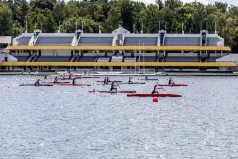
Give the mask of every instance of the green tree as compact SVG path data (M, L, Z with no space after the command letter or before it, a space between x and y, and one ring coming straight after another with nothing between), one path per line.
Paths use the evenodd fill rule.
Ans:
M121 19L123 23L122 22L123 27L124 27L130 31L132 32L133 30L133 23L134 19L133 21L134 16L133 11L133 3L129 0L122 0L121 9Z
M159 10L163 9L164 5L162 0L155 0L155 1L159 8Z
M116 5L113 5L111 9L110 10L108 15L109 15L105 22L105 25L104 25L106 29L106 32L111 32L115 29L119 27L119 24L123 24L123 21L121 19L121 13L120 6Z
M2 36L11 35L12 21L12 13L10 8L5 4L0 2L0 9L1 7L0 12L0 35Z
M76 27L77 25L77 29L84 29L82 30L86 33L91 33L98 32L98 30L99 24L91 19L88 19L80 17L76 18L77 17L72 17L68 19L66 19L63 23L61 27L62 31L62 32L69 33L74 33L76 31Z

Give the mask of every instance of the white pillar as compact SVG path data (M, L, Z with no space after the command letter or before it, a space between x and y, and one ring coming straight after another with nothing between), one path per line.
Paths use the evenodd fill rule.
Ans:
M183 57L184 55L184 50L181 50L181 53Z

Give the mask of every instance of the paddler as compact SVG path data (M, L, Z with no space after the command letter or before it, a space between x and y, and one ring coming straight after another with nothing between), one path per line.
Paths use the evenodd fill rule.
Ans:
M105 77L104 80L104 85L107 84L107 77Z
M72 82L72 85L76 85L75 81L75 77Z
M171 85L175 84L171 77L169 79L169 83L167 84Z
M57 75L54 80L54 84L58 83L58 80Z
M148 80L148 76L146 74L145 79L146 80Z
M69 74L69 79L71 79L72 75L72 73Z
M129 79L128 83L132 83L131 79L133 78L131 77L129 77Z
M35 86L39 86L40 84L40 79L39 79L35 82Z
M47 79L47 75L45 75L44 79Z
M111 88L110 91L115 90L117 91L117 88L115 88L114 80L111 84Z
M153 88L152 94L156 94L154 93L159 94L158 89L158 83L157 81L155 85L154 86L154 90Z

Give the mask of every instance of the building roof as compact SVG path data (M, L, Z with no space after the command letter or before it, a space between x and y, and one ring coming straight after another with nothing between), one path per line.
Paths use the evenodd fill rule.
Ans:
M11 36L0 36L0 44L11 44Z
M155 51L159 50L174 51L182 50L187 51L231 51L230 47L224 46L8 46L7 49L10 50L86 50L90 51L95 50L140 50Z
M119 27L119 28L113 31L112 33L115 34L130 34L130 31L129 31L122 27Z

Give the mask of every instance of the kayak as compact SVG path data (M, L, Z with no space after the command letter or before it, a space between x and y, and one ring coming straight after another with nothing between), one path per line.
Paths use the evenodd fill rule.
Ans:
M103 81L95 81L98 82L105 82ZM115 82L123 82L121 81L114 81ZM108 81L108 82L112 82L112 81Z
M99 77L89 77L91 76L87 77L86 76L84 77L77 77L77 79L84 78L101 78Z
M38 85L32 84L20 84L20 86L52 86L54 85L46 84L42 84Z
M91 86L91 84L70 84L64 83L66 84L60 84L58 85L65 86Z
M128 97L183 97L181 95L173 94L127 94Z
M43 79L45 78L40 78L41 81L48 80L54 80L56 78L51 78ZM33 80L37 80L39 79L35 79Z
M171 85L167 84L161 84L157 86L172 86L170 87L177 86L189 86L185 84L169 84Z
M126 83L121 83L124 84L145 84L145 82L128 82Z
M107 85L111 85L111 83L103 84L105 83L96 83L96 85L103 85L103 86ZM119 86L116 84L114 84L114 86Z
M75 78L62 78L59 80L73 80ZM76 79L77 79L77 78L76 77Z
M142 80L159 80L157 79L139 79Z
M56 83L52 82L45 82L43 83L50 84L69 84L71 82L54 82Z
M90 93L136 93L136 91L87 91Z
M81 79L81 77L77 77L75 78L60 78L60 80L70 80L77 79Z

